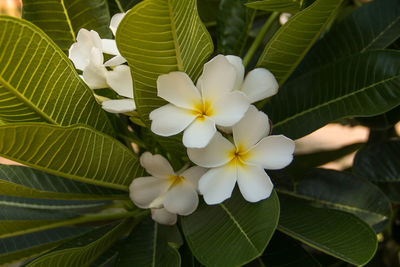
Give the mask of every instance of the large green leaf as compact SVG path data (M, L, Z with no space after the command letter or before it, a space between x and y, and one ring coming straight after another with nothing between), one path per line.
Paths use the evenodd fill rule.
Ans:
M0 264L5 264L26 259L43 253L73 238L88 232L91 229L87 227L62 227L60 228L47 230L24 235L0 239Z
M257 266L262 267L268 266L269 267L321 267L321 264L312 256L297 242L291 238L277 231L274 234L271 240L262 256L247 266L245 267L253 267Z
M213 43L206 29L199 18L195 0L148 0L138 4L132 9L127 14L119 26L116 38L119 50L127 60L131 69L134 82L134 93L137 111L146 125L150 125L148 114L155 109L167 103L157 96L156 81L159 75L175 71L184 71L195 81L201 73L203 65L213 51Z
M40 170L64 177L69 178L82 182L128 191L128 186L134 178L142 175L144 171L141 167L137 156L127 148L116 140L102 133L83 125L79 125L67 127L55 126L39 123L27 123L23 124L15 124L0 126L0 155L13 160Z
M103 227L95 230L75 240L73 240L65 244L61 247L54 251L44 255L30 262L27 266L71 266L88 266L92 263L105 251L123 235L131 229L133 225L133 219L127 219L116 225Z
M274 124L273 132L285 134L293 139L299 138L315 130L332 121L353 116L370 116L382 113L391 109L400 103L400 53L396 51L372 51L353 56L328 65L321 69L310 72L285 84L278 94L273 97L263 109L270 117Z
M229 55L234 55L241 56L242 51L246 43L247 37L255 15L255 11L244 6L247 0L222 0L219 6L217 30L218 30L218 52L222 54Z
M281 86L297 66L320 35L321 33L332 18L341 4L342 0L316 0L312 5L295 15L279 29L267 44L256 66L269 69L275 76Z
M400 140L393 140L382 143L378 143L364 148L359 151L356 155L354 162L353 170L356 175L363 177L371 181L376 182L400 182L400 167L399 163L400 155Z
M339 23L334 26L310 51L302 63L300 71L305 72L315 68L320 68L325 65L351 55L370 50L386 48L398 38L400 37L400 2L397 0L377 0L366 4L359 8Z
M112 34L108 27L110 22L110 17L107 2L106 0L70 0L66 1L62 0L23 0L22 17L30 21L40 28L66 53L70 46L75 42L78 31L82 28L89 30L94 30L99 33L102 38L111 38Z
M282 194L279 196L281 204L281 217L280 215L278 230L308 245L352 264L359 266L366 264L375 254L377 247L377 241L375 232L370 226L354 215L336 210L318 207L306 201L293 197Z
M377 232L381 232L385 227L391 215L391 205L387 198L377 187L365 180L354 176L349 173L325 169L314 169L306 174L303 179L296 183L294 191L289 191L278 189L278 192L288 194L303 199L311 201L315 206L324 207L340 210L354 214L362 219L374 228Z
M275 11L293 13L291 14L296 13L306 5L307 1L301 0L263 0L259 1L252 1L246 4L246 6L254 9L268 11Z
M207 266L239 266L251 261L262 254L276 228L279 217L279 199L274 191L268 199L255 203L250 203L245 201L238 190L235 190L232 197L221 204L217 205L209 206L202 202L194 213L185 217L181 217L182 227L187 242L192 252L201 263Z
M157 267L162 266L175 267L179 267L181 263L180 255L176 248L169 242L173 241L167 236L172 232L173 233L177 231L176 226L168 226L160 225L153 221L148 216L137 226L134 229L128 238L123 248L119 251L119 255L115 265L121 267L127 266L144 267L150 266Z
M42 121L63 126L79 123L87 124L101 131L112 133L112 127L106 114L95 100L90 90L79 77L71 62L53 42L38 28L27 21L5 16L0 16L0 119L6 122Z
M58 199L108 199L112 200L119 199L124 199L128 197L125 192L114 190L107 188L96 186L67 179L23 166L9 165L0 165L0 195L27 197L29 198Z
M108 0L109 10L110 8L110 14L113 15L117 13L129 11L133 6L142 1L143 0Z

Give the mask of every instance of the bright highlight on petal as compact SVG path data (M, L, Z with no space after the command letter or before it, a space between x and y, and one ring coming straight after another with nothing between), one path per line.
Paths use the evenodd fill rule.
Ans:
M133 99L118 99L114 100L107 100L102 102L102 108L108 112L113 113L123 113L130 112L136 109L136 107L135 103Z
M116 32L119 25L122 20L126 14L127 13L118 13L114 15L113 16L111 19L109 28L110 28L114 36L116 35Z
M274 95L278 92L279 85L272 73L266 69L261 68L257 68L249 72L246 77L241 87L241 91L245 93L249 99L251 103L253 103Z
M188 215L195 211L198 205L197 183L200 176L204 174L206 170L203 168L195 166L186 170L179 175L175 173L167 160L160 155L153 155L148 152L144 152L140 158L140 162L146 171L153 176L135 178L130 185L130 197L134 204L141 208L152 208L152 216L155 221L166 224L176 223L176 214L181 215Z
M133 98L133 84L130 72L130 68L125 65L121 65L116 67L111 71L106 72L106 81L109 86L116 92L121 96L123 96L129 98Z

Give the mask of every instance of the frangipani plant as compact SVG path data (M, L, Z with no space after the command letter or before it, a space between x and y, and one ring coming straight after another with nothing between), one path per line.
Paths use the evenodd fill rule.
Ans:
M23 0L22 19L0 16L0 155L24 165L0 165L0 244L0 265L16 262L29 266L318 266L366 265L377 252L378 238L392 239L394 210L399 200L398 137L392 126L399 121L397 107L400 103L400 55L398 51L400 4L397 0L376 0L366 4L350 0L280 1L212 0L148 0L138 1L106 0L68 1ZM293 156L296 140L329 123L337 122L367 125L371 133L367 143L350 145L341 149ZM353 167L346 172L317 167L358 150ZM293 14L285 24L279 25L280 13Z

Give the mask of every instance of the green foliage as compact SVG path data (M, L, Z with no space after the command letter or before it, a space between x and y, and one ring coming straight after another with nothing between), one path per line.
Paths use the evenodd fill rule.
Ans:
M350 263L358 266L366 264L373 256L377 248L377 241L375 231L363 221L355 216L341 211L319 207L305 201L284 194L280 194L281 210L281 217L280 215L278 230L314 248Z
M291 14L296 13L305 6L305 5L307 1L301 0L264 0L260 1L250 1L250 2L246 4L246 6L254 9L268 11L275 11L293 13Z
M23 124L15 124L0 126L0 155L43 171L82 182L123 190L128 190L127 187L133 178L143 175L143 170L135 154L116 140L102 133L88 127L81 125L66 127L55 126L39 123L27 123ZM16 144L18 144L18 149L16 149Z
M106 188L78 182L26 167L9 165L0 165L0 195L13 196L44 199L73 199L77 200L80 199L84 200L97 199L108 199L112 200L119 199L128 197L123 192Z
M89 30L94 30L99 33L102 38L111 38L112 34L108 27L110 21L110 17L106 0L71 0L67 1L61 0L23 0L22 17L31 22L40 28L66 53L71 45L76 41L78 31L82 28Z
M285 24L281 27L268 43L258 61L257 67L268 68L274 75L281 86L294 70L317 39L335 14L342 1L340 0L316 0L312 5L295 15Z
M255 203L249 203L244 200L238 190L235 190L232 197L219 205L209 206L204 203L200 204L196 212L186 217L181 217L182 227L183 231L189 246L196 257L201 263L207 266L238 266L246 263L261 255L264 250L277 226L279 215L279 199L274 191L268 199ZM240 246L240 250L236 249Z
M66 126L78 123L83 123L110 134L114 133L106 115L93 97L91 92L79 77L70 61L62 52L40 29L26 21L1 15L0 20L0 41L0 95L1 106L0 111L0 118L6 122L45 122L53 124Z
M95 261L97 257L101 255L105 251L132 227L133 222L131 219L127 219L114 226L107 226L93 231L75 240L73 240L54 251L44 255L36 259L26 266L58 266L62 265L67 266L88 266Z
M222 54L229 55L236 55L240 56L245 45L249 31L255 15L255 11L245 7L244 4L248 1L244 0L221 0L219 7L218 18L218 22L217 29L219 33L218 38L218 52Z
M156 267L160 266L177 267L181 266L181 259L179 253L176 248L177 245L171 237L171 233L180 235L175 227L160 225L153 221L148 216L134 229L123 247L119 252L116 262L116 266L136 266L141 267L152 266Z
M396 51L373 51L355 55L330 64L323 68L314 70L288 82L280 91L263 109L274 123L274 133L281 133L294 139L304 136L332 121L353 116L370 116L382 113L391 109L400 103L400 92L397 88L399 83L400 53Z

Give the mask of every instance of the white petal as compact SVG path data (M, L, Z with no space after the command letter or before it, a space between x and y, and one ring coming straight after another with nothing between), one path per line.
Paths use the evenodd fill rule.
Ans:
M184 108L191 109L195 109L197 105L201 104L201 97L199 92L187 74L182 72L173 72L159 76L157 80L157 84L158 96L179 107Z
M104 63L104 66L117 66L122 64L126 62L126 59L120 55L117 55L113 57Z
M130 69L127 65L121 65L116 67L111 71L106 72L106 80L109 86L117 93L121 96L127 97L129 98L133 98L133 84Z
M241 58L237 56L232 55L228 55L226 56L225 56L230 63L234 66L236 73L236 78L234 88L234 90L236 90L240 89L243 82L245 69Z
M177 215L169 212L165 209L163 208L161 209L151 209L151 213L152 217L153 220L160 224L167 225L172 225L176 224L177 220Z
M168 104L163 106L152 111L149 116L150 120L152 120L151 127L152 132L158 135L163 136L169 136L177 134L184 130L188 126L195 120L196 116L189 110L177 107L171 104Z
M234 88L236 77L236 73L235 69L231 63L227 60L225 56L221 55L218 55L204 65L203 72L201 80L201 87L203 99L205 99L211 103L215 101L220 95L232 91Z
M83 71L83 76L84 80L89 87L89 88L94 89L106 88L109 87L106 81L106 77L107 71L105 67L101 65L96 65L92 63L88 63L90 64L86 66Z
M129 187L130 195L131 200L133 201L135 205L141 208L148 208L152 201L167 191L170 185L169 180L165 179L153 177L140 177L134 179Z
M91 41L94 47L100 50L101 52L102 48L102 44L101 39L99 35L96 31L92 30L90 30L90 35ZM77 41L79 41L79 35L77 38Z
M75 44L72 44L69 50L69 58L73 63L76 69L81 70L82 70L89 64L90 60L90 50L78 43L73 43Z
M257 101L262 100L275 94L278 92L279 85L274 76L271 72L266 69L262 68L258 68L249 72L246 77L244 81L242 86L241 91L245 93L251 102L252 103Z
M183 136L183 143L185 147L192 148L202 148L206 146L210 141L213 137L216 131L215 121L211 119L206 116L203 117L199 117L194 120L185 130Z
M197 166L194 166L184 171L179 175L182 176L190 182L191 182L193 186L197 191L198 187L198 182L200 178L208 169Z
M168 179L169 175L173 175L175 174L169 162L162 156L158 154L153 155L149 152L146 152L142 154L140 158L140 162L141 166L145 168L147 172L155 177Z
M188 156L191 161L200 166L208 168L218 167L223 165L229 162L233 157L232 150L234 153L235 149L233 144L228 140L221 135L218 131L212 139L208 145L204 148L189 148L187 151Z
M195 189L192 184L188 181L184 181L172 187L166 194L163 201L164 207L167 211L181 215L188 215L192 213L196 210L199 201L198 199L198 195Z
M234 188L237 178L236 166L225 165L218 168L214 168L205 173L199 180L199 191L203 196L206 203L210 205L218 204L231 197L232 192Z
M233 126L233 135L235 144L237 147L241 147L244 151L246 151L253 146L260 140L268 135L270 131L270 126L268 117L264 112L258 111L255 106L251 105L245 115L238 123Z
M214 120L217 125L224 126L232 126L236 123L241 120L248 109L250 104L247 98L244 94L239 91L234 91L234 92L223 95L214 102L211 108L213 113L210 117Z
M130 112L136 109L135 103L133 99L118 99L116 100L107 100L102 102L102 108L108 112L113 113L121 113Z
M118 13L112 16L110 23L110 28L113 33L114 37L116 34L116 32L118 27L120 23L124 17L126 13Z
M112 55L118 55L120 54L117 47L116 41L112 39L101 39L102 45L102 49L103 53L109 54Z
M79 30L76 39L77 43L78 43L83 46L89 51L93 47L97 48L101 50L102 46L101 41L101 39L99 35L96 31L93 30L89 31L83 28Z
M103 63L104 59L102 51L98 48L94 47L92 47L90 55L90 63L95 65L98 66L103 66Z
M265 172L263 168L258 166L252 166L248 165L243 167L238 166L238 180L237 180L239 188L243 196L247 201L252 202L257 202L261 200L269 197L273 189L273 185L269 177Z
M245 161L254 164L259 165L266 169L280 169L285 167L290 164L293 158L293 154L295 147L295 143L290 139L282 135L278 135L274 136L269 136L264 138L248 152L248 159Z

